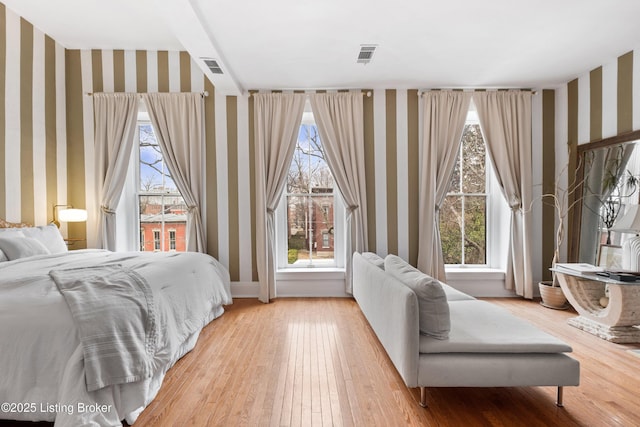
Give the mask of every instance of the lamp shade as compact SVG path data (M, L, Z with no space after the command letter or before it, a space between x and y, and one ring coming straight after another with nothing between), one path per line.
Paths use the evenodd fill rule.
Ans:
M618 219L611 229L611 231L626 233L636 233L640 232L640 205L634 204L636 205L629 205L626 211L622 217Z
M59 221L64 222L83 222L87 220L87 211L84 209L75 209L60 209L58 213L58 217Z

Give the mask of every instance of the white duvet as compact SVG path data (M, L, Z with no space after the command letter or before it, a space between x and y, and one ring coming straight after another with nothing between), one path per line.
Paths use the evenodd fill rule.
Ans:
M55 426L119 426L124 418L131 424L156 395L166 372L177 360L194 347L200 330L209 322L223 313L223 305L232 303L227 269L208 255L193 253L116 253L94 250L81 250L62 254L37 256L0 263L0 419L55 421ZM112 264L117 263L133 269L147 280L152 290L157 315L159 337L157 350L154 357L154 374L149 380L110 386L91 392L87 392L83 363L83 352L72 317L64 299L48 273L53 269Z

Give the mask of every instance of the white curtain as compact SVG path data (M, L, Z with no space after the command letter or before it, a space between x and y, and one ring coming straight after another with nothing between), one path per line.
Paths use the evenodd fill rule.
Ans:
M451 175L458 157L459 149L472 94L468 92L456 91L431 91L423 94L423 144L420 185L419 222L418 268L427 274L442 281L446 280L439 228L439 212L449 187Z
M532 195L531 112L531 91L487 91L474 93L473 98L478 114L485 141L496 175L504 196L511 209L511 229L507 264L506 289L515 289L517 294L529 299L533 298L533 287L530 246L531 248L531 215L528 208L531 204Z
M264 93L266 94L254 94L255 162L256 196L256 252L258 276L260 285L259 300L266 303L275 295L275 272L276 268L275 239L275 211L283 191L298 135L306 98L306 94Z
M176 186L183 198L187 206L186 247L187 251L206 253L206 238L202 208L204 204L204 179L203 160L205 156L204 137L204 104L202 94L198 93L148 93L142 95L145 103L159 144L163 155L163 159Z
M310 95L311 104L329 166L346 205L346 292L352 293L351 271L352 255L354 251L362 252L367 250L367 242L366 183L364 157L363 114L363 98L361 93L346 92L344 93L318 93Z
M129 93L94 93L93 98L95 123L94 127L95 137L95 164L96 182L99 193L97 198L100 204L97 239L97 247L115 251L116 247L116 209L121 198L134 138L139 99L137 94Z

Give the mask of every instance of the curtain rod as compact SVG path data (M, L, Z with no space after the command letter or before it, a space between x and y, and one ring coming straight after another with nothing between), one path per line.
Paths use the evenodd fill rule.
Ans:
M468 89L446 88L434 88L430 89L418 89L418 95L421 96L425 93L431 91L459 91L466 92L489 91L511 91L509 90L515 91L532 92L533 95L537 94L537 91L532 89L507 88L477 88L473 89L473 88Z
M267 92L249 92L249 96L250 98L253 94L264 93L284 93L285 91L281 90L273 90L275 91ZM361 92L361 94L365 96L369 97L373 96L371 91L366 91L368 92ZM321 92L324 93L347 93L351 91L344 92L334 91L333 91L331 92ZM304 94L306 94L317 93L317 91L315 92L309 92L307 93L305 90ZM286 91L286 92L290 92L288 91Z
M208 97L209 95L208 91L199 92L199 94L203 97ZM156 93L188 93L186 92L154 92ZM88 92L84 94L88 96L92 96L95 94L92 92ZM136 94L140 97L144 94L142 93L138 93ZM112 93L128 93L126 92L111 92ZM149 92L152 93L154 93L153 92ZM99 93L100 93L100 92L96 92ZM105 93L105 92L102 92L103 93ZM108 92L106 92L107 93L110 93Z

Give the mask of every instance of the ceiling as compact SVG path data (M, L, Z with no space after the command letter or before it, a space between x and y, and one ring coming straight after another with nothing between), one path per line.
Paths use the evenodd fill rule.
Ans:
M209 74L217 89L228 94L239 94L251 89L427 88L436 87L474 88L511 87L541 88L560 85L635 48L640 47L640 2L629 0L540 0L525 2L509 0L398 0L394 2L376 0L1 0L10 8L68 49L113 49L188 50L194 58L207 57L217 59L224 72L222 76ZM355 63L361 44L376 44L377 48L370 64Z

